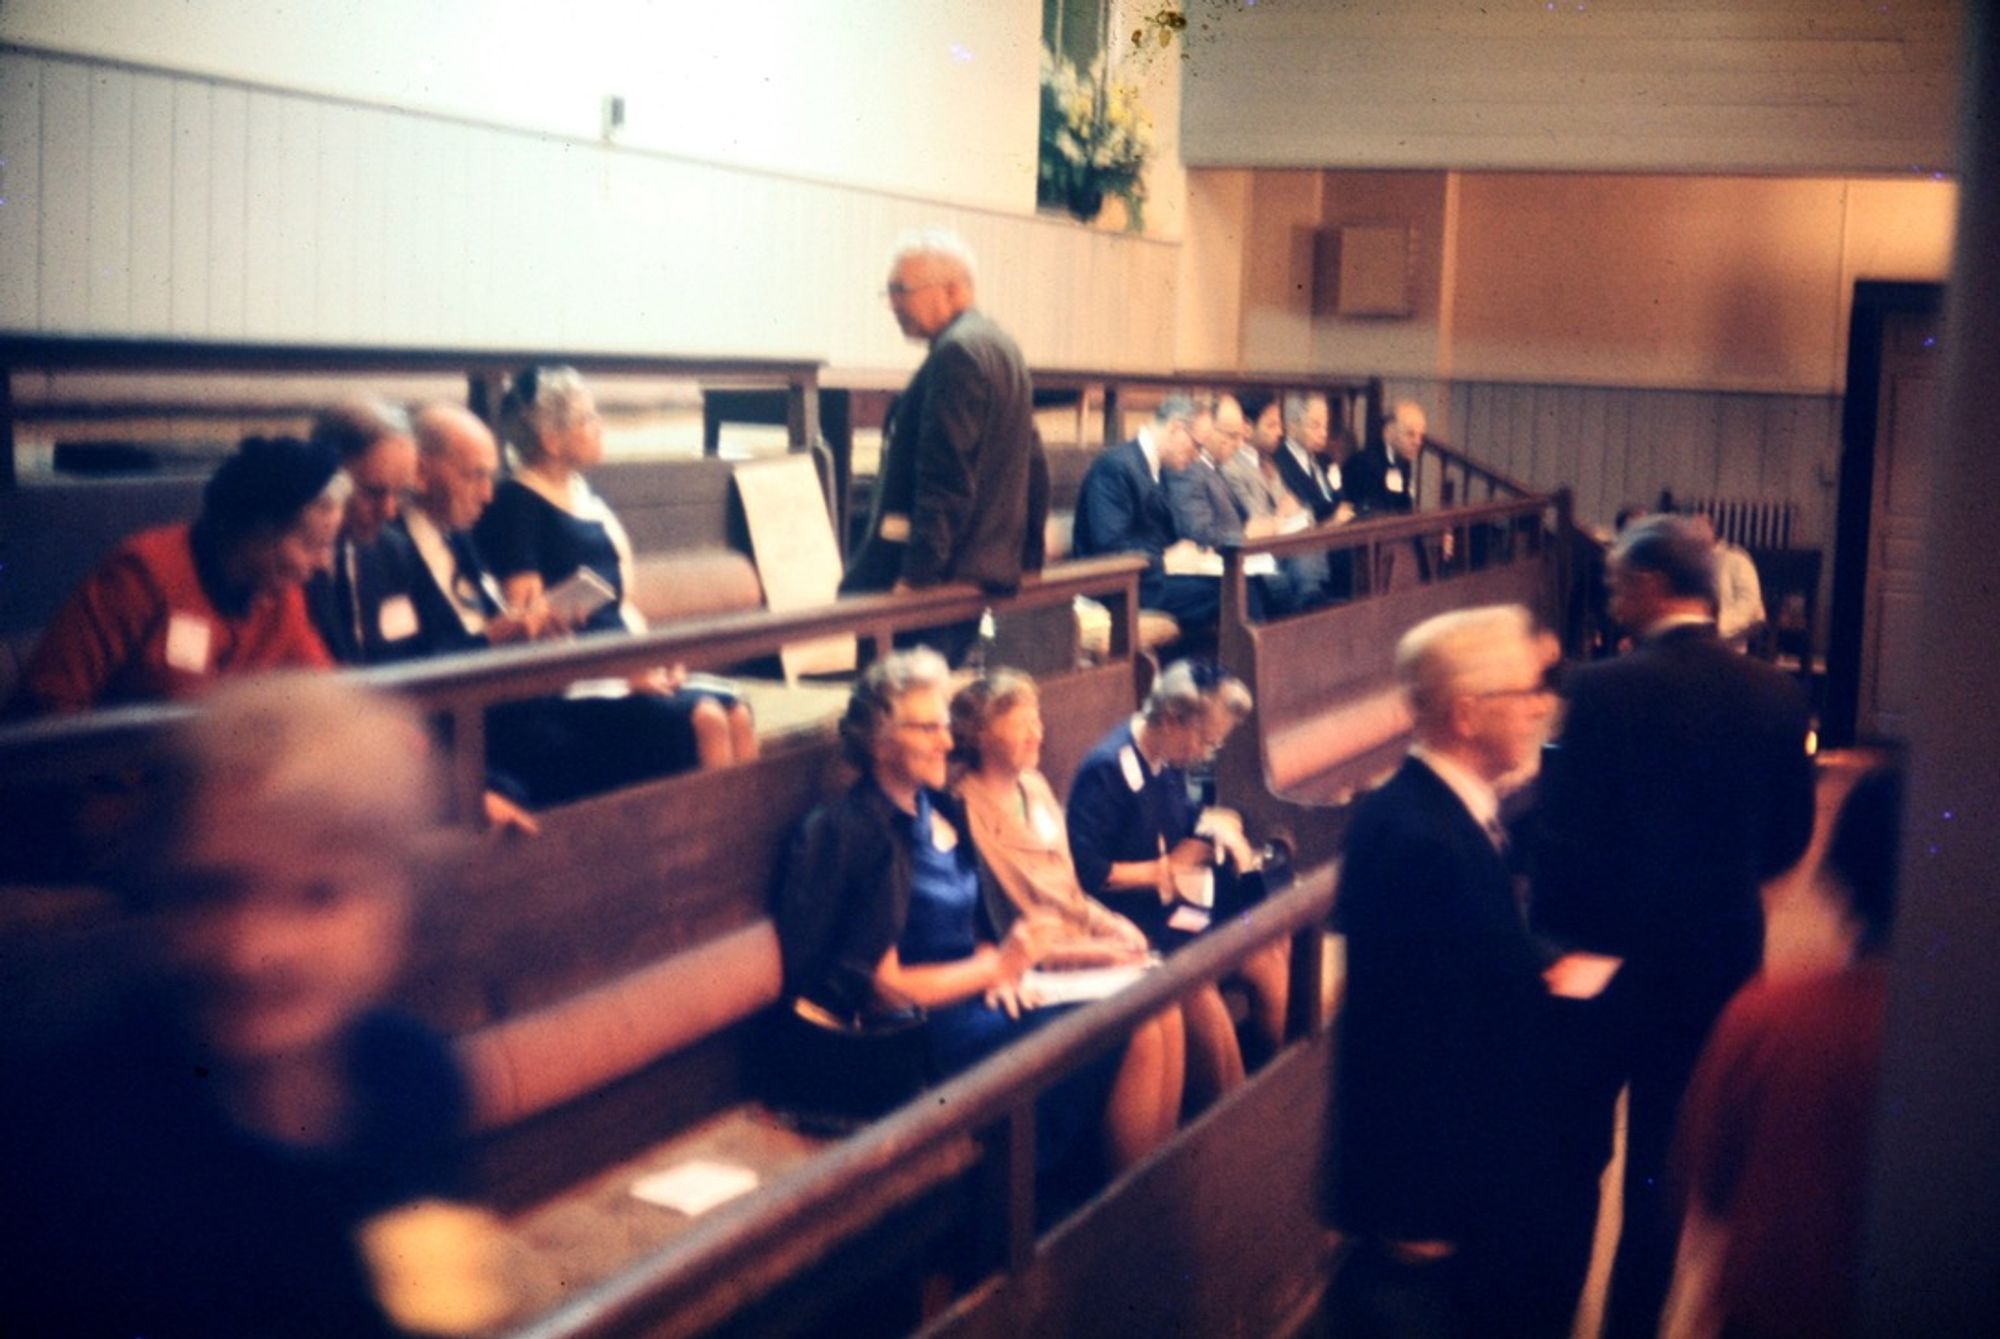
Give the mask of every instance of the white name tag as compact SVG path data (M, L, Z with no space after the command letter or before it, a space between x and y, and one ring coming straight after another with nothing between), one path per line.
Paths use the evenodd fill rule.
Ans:
M384 642L397 642L415 635L418 631L418 618L411 599L406 595L398 595L384 601L379 610L378 620L380 636Z
M1342 477L1339 465L1332 465L1327 468L1326 474L1329 492L1339 492L1342 486Z
M1057 842L1061 832L1061 824L1056 816L1047 806L1034 806L1031 823L1038 840L1046 846L1053 847Z
M1402 471L1398 468L1391 468L1385 472L1384 485L1386 491L1399 493L1404 491L1404 477Z
M896 513L885 513L880 520L879 534L885 541L897 543L907 543L911 534L911 521L907 515Z
M1130 790L1136 793L1144 789L1146 779L1142 765L1133 746L1127 745L1121 751L1119 756L1121 769Z
M170 615L165 642L165 661L170 668L192 674L206 674L209 670L212 651L212 627L208 621L198 616L175 612Z
M955 850L958 843L958 835L954 827L934 812L931 816L931 840L934 848L941 853L948 853Z

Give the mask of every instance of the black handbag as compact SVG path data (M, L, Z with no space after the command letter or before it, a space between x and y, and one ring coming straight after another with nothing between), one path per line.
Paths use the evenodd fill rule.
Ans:
M837 1011L801 995L784 1004L773 1016L767 1054L767 1097L771 1104L792 1114L801 1125L837 1131L851 1129L884 1114L916 1095L930 1078L925 1012L913 1003L876 1002L859 1011Z

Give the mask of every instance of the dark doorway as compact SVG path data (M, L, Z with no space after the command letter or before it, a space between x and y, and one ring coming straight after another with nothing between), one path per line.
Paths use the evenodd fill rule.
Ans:
M1919 603L1922 520L1928 489L1929 436L1940 401L1943 367L1941 340L1944 285L1933 283L1857 282L1850 327L1827 663L1827 693L1822 715L1822 742L1837 748L1867 737L1901 734L1905 678L1915 667L1904 649L1913 644L1912 620Z

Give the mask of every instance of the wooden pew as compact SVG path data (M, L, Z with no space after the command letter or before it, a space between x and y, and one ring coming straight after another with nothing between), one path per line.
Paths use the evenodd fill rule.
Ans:
M514 1219L541 1307L614 1272L691 1226L628 1195L635 1176L703 1154L750 1165L768 1180L812 1158L823 1146L756 1101L758 1033L780 990L778 951L767 909L775 865L794 826L810 806L846 783L831 737L741 767L672 777L546 812L540 839L481 838L469 845L425 904L398 1002L455 1038L475 1092L477 1179L484 1196ZM483 763L477 726L485 706L592 673L627 673L663 659L715 665L838 629L860 633L867 654L879 654L898 633L975 616L987 598L965 587L906 597L869 597L800 616L736 615L637 638L495 652L355 675L458 724L451 736L461 812L471 812ZM86 775L106 767L142 771L149 752L188 708L133 709L0 732L0 755L12 774ZM1048 678L1048 768L1061 785L1084 751L1132 708L1130 660L1120 659ZM1128 620L1136 597L1137 561L1111 560L1054 568L1002 611L1064 608L1077 594L1093 594ZM116 976L130 967L130 935L100 906L60 953L39 960ZM908 1184L941 1183L978 1160L977 1142L966 1137L940 1150ZM67 970L58 980L72 996L89 986Z
M1409 718L1393 676L1393 650L1402 633L1424 618L1454 608L1501 602L1525 604L1545 626L1560 626L1568 522L1566 497L1540 497L1314 530L1289 538L1256 541L1226 555L1219 647L1221 664L1250 687L1256 700L1251 720L1233 734L1216 763L1218 801L1243 813L1256 833L1287 835L1302 866L1316 865L1336 856L1349 800L1392 770L1409 743ZM1249 620L1243 560L1253 554L1288 555L1315 551L1349 555L1357 578L1354 599L1291 618L1258 623ZM1418 578L1413 545L1425 552L1431 579Z

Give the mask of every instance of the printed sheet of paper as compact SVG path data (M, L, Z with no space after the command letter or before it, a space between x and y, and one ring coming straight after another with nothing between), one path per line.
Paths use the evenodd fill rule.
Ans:
M1096 1000L1112 995L1141 978L1149 968L1150 963L1143 962L1125 965L1061 970L1030 969L1022 979L1023 998L1035 1008Z
M755 563L769 610L782 613L827 605L836 600L843 565L817 474L808 455L794 454L737 466L732 476L743 506ZM782 647L781 659L788 683L802 674L851 672L857 664L856 640L850 634Z
M631 1193L637 1198L693 1217L755 1189L760 1182L757 1173L749 1167L703 1159L694 1159L664 1171L643 1176L631 1184Z

